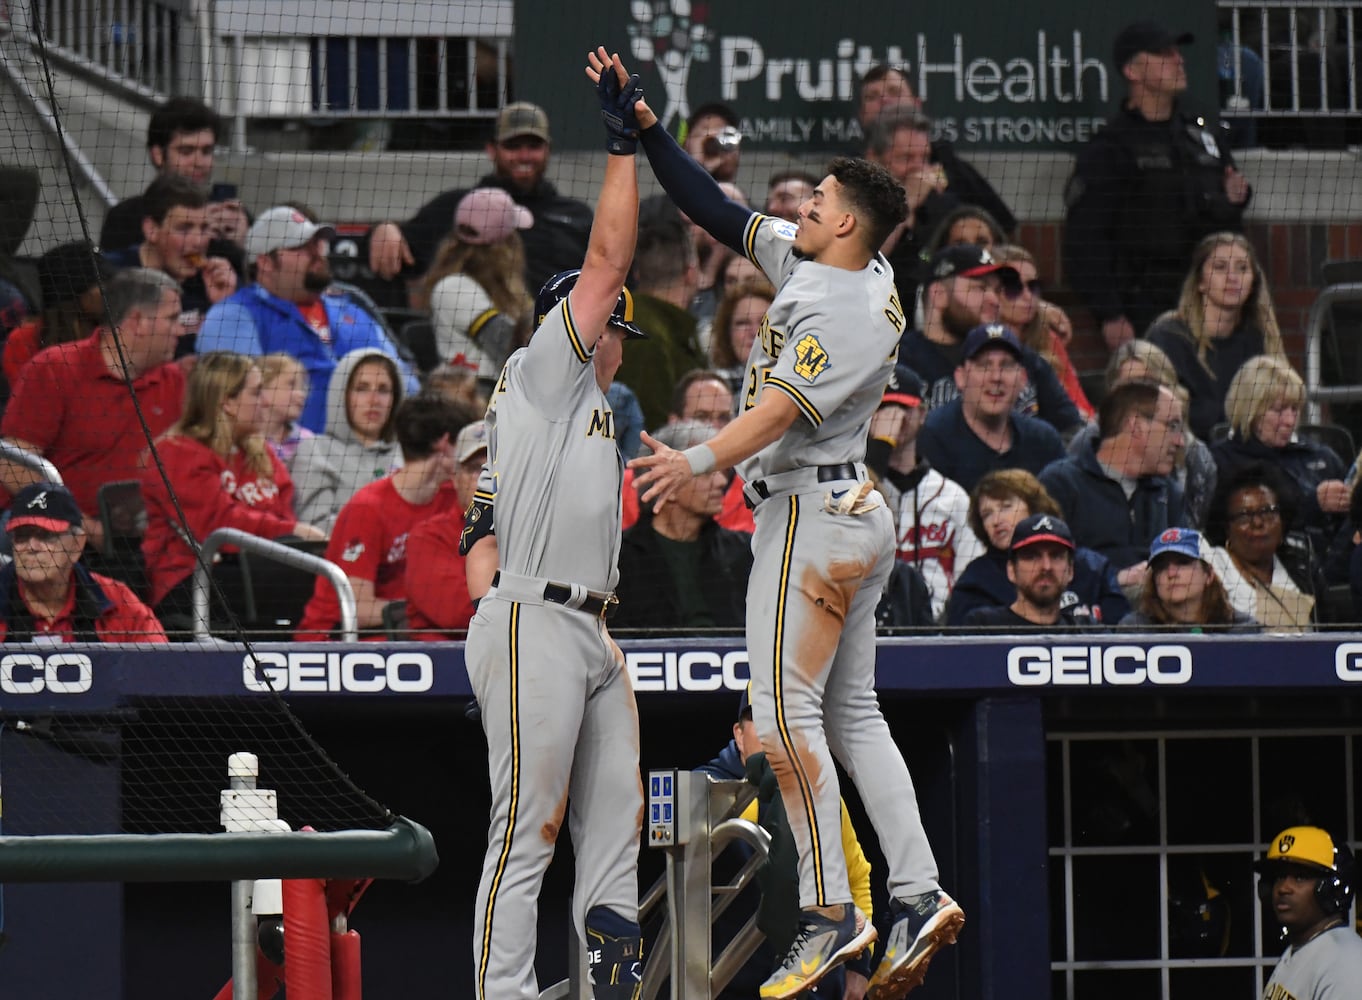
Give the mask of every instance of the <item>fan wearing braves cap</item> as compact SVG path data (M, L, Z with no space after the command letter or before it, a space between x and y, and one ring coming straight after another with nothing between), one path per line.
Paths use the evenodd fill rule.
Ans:
M913 566L921 575L930 595L931 617L939 620L959 573L985 549L968 525L969 494L919 454L918 441L925 417L922 382L915 372L903 365L896 365L879 407L870 423L866 462L878 476L878 487L895 519L898 561Z
M625 339L642 335L632 321L632 299L624 289L637 237L638 191L636 164L638 80L601 48L591 55L608 153L588 249L579 269L551 277L536 299L536 332L505 364L486 414L488 458L460 545L471 556L495 543L500 565L470 624L465 660L487 740L492 803L487 849L475 904L473 950L476 1000L538 1000L535 959L539 891L565 818L571 828L576 867L572 920L580 945L586 947L594 1000L638 1000L642 986L642 939L638 910L637 862L643 810L637 710L622 651L609 635L605 621L614 608L621 534L620 491L623 471L612 411L605 395L621 362Z
M1357 996L1362 984L1362 942L1349 921L1355 888L1356 868L1353 854L1345 842L1334 839L1326 830L1313 826L1292 826L1277 834L1264 857L1253 865L1260 874L1258 889L1261 900L1271 908L1271 920L1279 925L1288 946L1275 967L1262 995L1263 1000L1337 1000Z
M1175 306L1194 246L1205 236L1223 230L1239 231L1251 188L1230 154L1227 131L1211 127L1181 106L1187 75L1181 48L1195 41L1191 34L1174 32L1152 21L1140 21L1123 27L1114 41L1113 63L1128 85L1126 100L1105 125L1078 153L1065 193L1067 212L1062 249L1065 278L1098 320L1109 351L1143 333L1158 315Z
M1049 514L1037 514L1020 521L1014 530L1007 566L1008 579L1016 586L1016 599L1009 607L979 607L969 612L964 619L965 627L1015 631L1080 629L1089 630L1093 628L1091 621L1078 622L1064 606L1062 599L1073 579L1075 543L1068 527L1062 519Z
M489 395L508 355L530 331L532 299L524 280L525 252L521 234L534 224L533 216L501 188L486 187L473 189L460 200L454 215L452 231L440 246L415 298L416 307L430 310L440 362L456 370L472 371L483 391Z
M978 326L998 323L1000 290L1006 285L1020 283L1016 269L995 259L987 248L970 244L957 244L941 248L928 263L922 286L923 329L906 331L901 338L897 361L915 370L926 385L925 403L930 411L957 397L956 370L960 367L965 339ZM1027 377L1013 406L1020 414L1042 418L1061 433L1075 431L1083 424L1080 414L1058 379L1052 366L1039 354L1023 346L1020 359Z
M505 106L498 114L491 140L485 146L493 171L479 179L477 188L499 187L534 216L534 225L523 233L526 254L525 277L528 288L539 288L554 274L582 262L592 224L592 211L584 202L562 195L546 177L551 151L550 122L544 110L531 102L519 101ZM389 221L376 226L369 236L369 261L372 272L386 281L400 274L411 278L427 270L438 244L449 231L449 220L467 189L455 189L441 193L421 207L413 218L401 224Z
M961 395L930 412L923 430L920 446L922 453L935 467L966 490L972 490L982 476L997 468L1022 468L1037 475L1048 464L1066 455L1059 433L1045 421L1018 413L1015 406L1026 380L1023 358L1024 348L1014 331L1000 323L976 326L965 339L954 378Z
M1235 609L1211 561L1210 554L1199 532L1191 528L1172 527L1159 534L1151 543L1148 564L1149 568L1132 612L1120 621L1120 625L1129 627L1174 626L1193 633L1208 630L1239 632L1257 632L1261 629L1251 616Z
M312 222L297 208L279 205L261 214L247 232L245 250L255 269L255 281L211 308L198 335L198 352L231 351L253 357L282 351L300 360L307 372L310 390L298 424L318 434L326 430L328 385L339 359L359 348L377 348L395 359L410 392L418 391L418 384L381 327L371 314L347 293L328 291L332 277L326 254L327 241L335 235L333 227Z
M42 481L25 487L14 497L6 527L14 560L0 570L0 642L60 641L95 642L167 642L164 630L154 614L124 583L87 571L79 562L85 539L81 511L71 493L62 485Z

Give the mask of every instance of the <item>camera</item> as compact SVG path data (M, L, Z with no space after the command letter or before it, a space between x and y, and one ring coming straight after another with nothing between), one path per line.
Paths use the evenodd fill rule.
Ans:
M736 127L727 126L714 135L706 137L702 145L703 153L708 156L716 156L737 151L742 139L742 134Z

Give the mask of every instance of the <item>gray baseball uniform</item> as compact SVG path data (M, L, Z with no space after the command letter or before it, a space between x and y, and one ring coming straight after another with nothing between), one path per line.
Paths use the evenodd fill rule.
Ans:
M1348 997L1356 997L1362 988L1362 941L1348 920L1342 925L1324 932L1301 947L1289 947L1278 962L1264 990L1263 1000L1341 1000Z
M904 319L889 264L879 254L860 272L800 259L793 252L794 224L754 213L744 233L743 248L778 288L749 358L743 407L754 407L763 392L782 391L797 405L801 417L782 436L739 468L755 506L754 564L749 583L747 630L755 721L780 786L800 854L800 905L810 907L852 901L840 838L840 793L832 756L834 752L855 782L887 857L890 894L902 898L938 888L936 864L924 832L910 774L881 714L874 689L875 609L893 563L895 540L890 512L875 492L851 507L866 473L862 465L869 423L892 370Z
M623 471L610 410L565 301L547 315L528 345L506 361L486 416L501 569L492 590L482 599L470 626L465 658L488 742L492 804L489 842L476 904L474 954L478 1000L537 1000L539 993L534 971L538 894L566 813L575 851L574 923L585 940L585 915L592 907L605 906L630 922L637 922L637 858L643 802L638 770L638 717L629 678L599 615L582 610L582 602L597 603L614 587L620 536L620 491Z

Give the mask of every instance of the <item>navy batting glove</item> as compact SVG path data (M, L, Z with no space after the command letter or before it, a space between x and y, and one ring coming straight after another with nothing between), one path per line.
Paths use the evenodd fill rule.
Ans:
M606 147L608 152L615 155L633 155L636 151L639 127L634 104L644 96L638 75L632 75L622 88L612 65L602 69L597 88L601 106L601 113L607 134Z

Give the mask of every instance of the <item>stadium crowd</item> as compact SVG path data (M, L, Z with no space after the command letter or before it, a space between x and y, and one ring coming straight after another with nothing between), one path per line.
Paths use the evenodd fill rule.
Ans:
M895 516L899 557L879 610L880 627L917 629L1140 628L1303 630L1362 619L1362 498L1346 436L1303 432L1304 384L1286 355L1263 264L1239 227L1253 190L1219 133L1196 130L1180 100L1187 84L1180 39L1146 23L1121 32L1115 53L1129 96L1110 124L1079 152L1066 194L1062 274L1111 350L1104 385L1082 384L1069 351L1075 325L1037 278L1060 267L1017 241L1018 218L983 176L941 139L903 71L878 65L862 77L857 100L866 142L853 152L885 166L902 187L909 215L884 243L907 318L894 375L866 441L866 465ZM32 496L47 474L17 451L54 465L82 517L11 520L5 544L18 564L70 533L83 541L79 587L150 606L171 635L189 626L190 578L206 535L226 526L324 555L352 582L365 636L461 637L474 610L457 544L486 445L479 418L504 362L534 331L534 294L546 277L582 264L593 212L550 183L551 122L539 106L522 100L502 108L486 147L491 170L472 189L441 192L408 220L377 224L364 247L370 268L422 316L397 333L367 293L333 278L326 254L335 232L299 201L250 209L211 175L224 124L208 106L177 97L154 112L146 142L156 181L110 211L99 241L50 247L33 261L37 281L4 284L4 504ZM649 339L630 342L609 397L622 458L635 456L641 430L682 448L703 441L743 409L748 357L774 292L761 273L658 196L643 201L631 284L633 317ZM734 470L717 470L656 518L625 475L619 629L735 629L741 622L753 524ZM702 103L685 124L684 146L737 203L742 122L729 106ZM44 604L21 570L6 615L10 631L89 633L91 612ZM788 169L772 175L759 210L797 224L820 178ZM294 622L297 638L330 638L339 625L335 593L321 578ZM229 580L243 556L227 548L213 573ZM161 628L148 611L146 633L117 632L128 641L158 641Z

